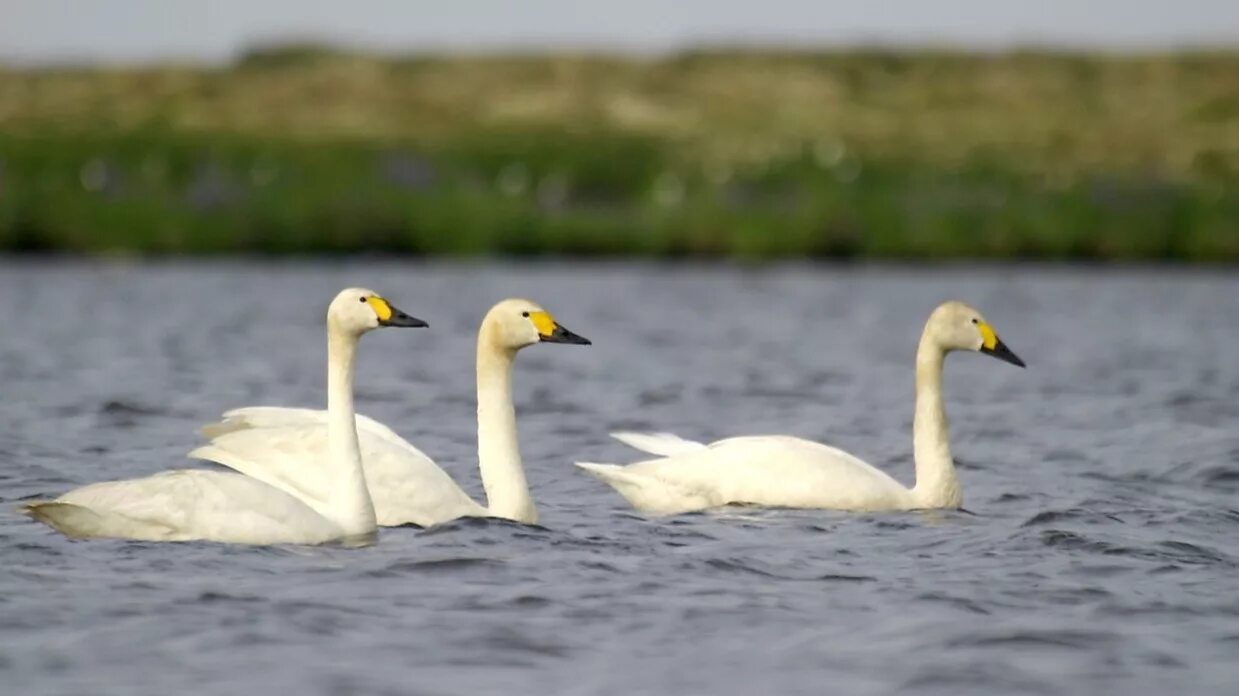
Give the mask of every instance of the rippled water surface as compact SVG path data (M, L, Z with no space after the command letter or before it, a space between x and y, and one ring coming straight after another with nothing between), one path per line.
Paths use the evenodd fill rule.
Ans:
M1027 268L859 269L666 266L314 264L96 265L9 262L0 264L0 689L12 694L351 693L755 694L1235 693L1239 665L1239 274ZM375 332L362 343L357 404L422 447L476 495L472 369L475 324L494 300L520 294L544 303L566 327L594 339L593 347L538 345L521 352L515 372L522 448L544 526L477 520L383 531L376 546L358 549L70 541L15 513L20 499L57 494L77 485L184 466L198 426L230 407L261 403L323 405L322 312L335 290L354 283L374 287L432 325L431 330ZM607 486L574 469L572 460L628 462L638 455L606 437L608 430L660 428L705 441L733 434L783 432L832 441L910 483L912 354L926 315L939 300L965 298L984 312L1029 370L968 353L948 359L945 388L967 511L878 515L738 508L662 520L635 515Z

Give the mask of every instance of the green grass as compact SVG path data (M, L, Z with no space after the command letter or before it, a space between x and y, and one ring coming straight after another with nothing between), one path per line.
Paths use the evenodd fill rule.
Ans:
M948 259L993 258L1237 261L1239 252L1239 56L1229 53L1123 57L1034 54L697 52L651 62L598 57L369 58L305 48L258 51L228 69L0 71L0 250L170 254L383 252L458 255L511 254Z

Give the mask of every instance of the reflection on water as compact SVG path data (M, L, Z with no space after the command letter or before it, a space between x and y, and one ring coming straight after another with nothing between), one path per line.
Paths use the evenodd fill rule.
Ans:
M548 693L821 693L931 693L1226 692L1238 676L1239 612L1235 610L1239 479L1239 280L1234 275L1049 269L864 269L782 267L763 270L653 265L410 265L358 260L347 264L88 265L8 262L0 272L0 503L0 676L13 693L235 693L238 689L311 693L460 693L535 688ZM465 519L432 530L388 529L367 548L238 548L219 545L68 541L15 514L16 502L89 482L183 466L197 427L228 408L248 404L320 405L323 401L321 313L337 288L360 284L376 288L434 327L414 335L376 333L362 346L357 403L432 454L476 496L471 344L482 313L501 296L530 296L596 343L580 352L531 347L518 358L516 381L522 446L544 527ZM948 360L945 389L967 512L864 514L737 508L662 520L635 515L611 489L571 467L572 460L630 461L639 455L606 437L607 430L657 428L704 440L733 434L783 432L831 441L911 481L912 351L926 315L938 301L955 297L978 306L1030 368L1016 371L966 354Z

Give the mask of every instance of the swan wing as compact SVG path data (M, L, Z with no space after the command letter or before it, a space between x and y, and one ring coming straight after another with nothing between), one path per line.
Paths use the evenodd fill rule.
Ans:
M791 436L753 436L725 439L683 454L643 461L626 466L587 464L580 465L612 486L640 510L656 514L672 514L736 503L784 507L856 510L904 509L911 506L911 493L890 476L840 449Z
M331 485L325 474L328 469L327 425L321 411L304 410L303 414L288 413L303 409L273 409L255 418L248 416L239 419L226 415L224 423L245 423L243 427L215 431L210 443L191 452L190 457L212 461L285 491L317 509L322 509L331 492ZM464 516L485 516L486 510L468 497L449 475L426 455L381 423L358 416L358 437L366 481L380 526L411 524L427 526Z
M198 470L173 470L142 478L91 484L71 491L52 501L34 501L23 507L25 513L73 538L120 538L153 541L207 540L254 544L299 543L315 544L339 539L343 533L340 528L297 499L268 485L235 473Z
M231 431L259 428L312 425L320 425L325 427L327 423L327 410L318 409L266 406L235 408L224 413L221 421L204 426L198 431L209 440ZM405 448L422 457L427 457L421 451L384 424L362 414L356 414L355 421L359 433L368 433Z
M668 457L706 449L706 445L698 442L687 440L671 433L664 432L644 433L625 431L609 433L612 437L634 448L647 453Z

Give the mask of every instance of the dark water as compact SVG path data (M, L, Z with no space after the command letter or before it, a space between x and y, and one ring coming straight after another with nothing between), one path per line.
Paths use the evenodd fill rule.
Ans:
M356 261L346 266L0 264L0 692L48 694L418 693L687 694L1235 693L1239 651L1239 279L1234 273L952 268L929 271L787 267L759 271L674 266L410 265ZM365 339L359 364L359 404L436 457L475 495L472 359L475 325L493 300L529 295L595 346L534 346L520 355L516 379L523 450L545 527L467 520L430 530L393 529L371 548L249 548L200 543L71 542L13 512L21 498L56 494L80 484L184 466L196 427L229 407L256 403L323 404L321 313L336 289L353 283L372 286L433 326L428 331L378 332ZM778 431L829 440L910 481L911 357L924 319L934 303L963 298L980 308L1031 368L1023 370L973 354L951 357L945 387L968 512L874 514L738 509L659 520L640 517L606 486L571 467L572 460L629 461L637 455L605 436L613 428L664 428L699 439Z

